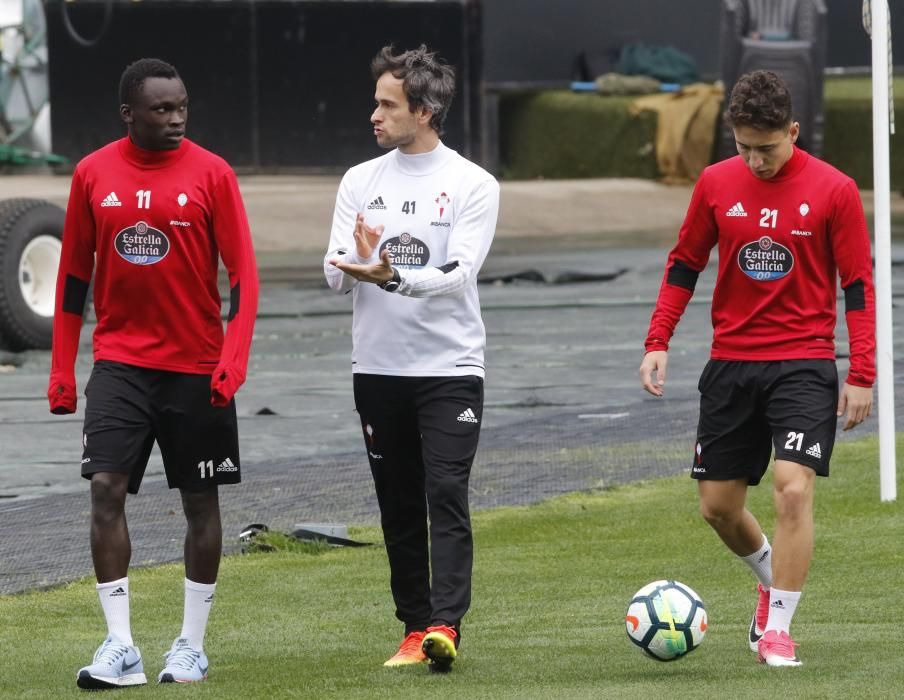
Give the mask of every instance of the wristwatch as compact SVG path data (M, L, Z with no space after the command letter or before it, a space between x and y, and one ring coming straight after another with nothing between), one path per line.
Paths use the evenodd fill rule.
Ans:
M379 284L378 286L385 291L390 292L396 292L399 288L401 280L398 270L392 267L393 274L392 278Z

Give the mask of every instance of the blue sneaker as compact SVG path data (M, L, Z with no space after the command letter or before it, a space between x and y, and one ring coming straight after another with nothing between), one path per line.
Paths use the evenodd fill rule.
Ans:
M177 638L170 649L165 655L166 663L158 678L158 683L185 683L202 681L207 679L209 662L203 651L196 650L189 646L188 640L184 638Z
M97 650L91 664L79 670L77 676L77 684L79 688L91 690L98 690L145 684L147 682L140 653L137 647L124 644L108 636Z

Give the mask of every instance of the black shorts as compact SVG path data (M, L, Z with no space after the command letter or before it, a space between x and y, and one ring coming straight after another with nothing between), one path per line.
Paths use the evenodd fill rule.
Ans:
M776 458L810 466L819 476L827 476L836 433L838 396L838 377L835 362L831 360L795 360L758 362L710 360L702 373L698 387L701 394L699 423L691 476L697 479L725 480L746 478L751 486L758 484L766 470L774 447Z
M83 438L82 476L89 479L96 472L113 472L129 474L128 492L137 494L155 439L160 448L169 487L198 491L220 484L238 483L241 479L236 411L234 400L224 409L210 405L210 376L150 369L104 360L96 362L85 390L86 404Z

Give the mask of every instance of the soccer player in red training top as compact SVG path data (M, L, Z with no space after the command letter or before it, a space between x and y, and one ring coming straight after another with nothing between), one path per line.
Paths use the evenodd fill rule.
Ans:
M126 493L137 493L155 439L160 447L169 487L179 488L186 518L184 619L182 631L167 654L159 682L186 682L206 679L208 664L202 645L221 555L222 537L217 486L241 480L234 394L244 381L257 306L258 279L248 223L235 175L225 161L184 138L189 97L175 68L158 59L142 59L126 67L120 81L120 113L129 135L83 158L74 171L65 223L54 318L52 362L48 394L52 413L64 414L76 411L75 363L86 296L95 262L94 297L97 325L93 336L95 365L86 388L82 475L91 481L91 552L108 634L89 665L78 671L77 685L93 690L146 683L141 656L130 635L128 570L131 548L124 510ZM221 256L229 273L231 307L224 339L217 275Z
M758 603L749 631L749 645L761 662L774 666L797 666L801 664L788 630L809 569L814 539L813 498L816 475L828 476L837 420L846 414L844 430L853 428L870 414L875 367L874 301L868 233L856 183L835 169L795 147L800 125L792 120L791 98L785 84L772 72L758 71L742 76L732 91L725 117L733 130L739 155L708 167L697 182L677 244L671 252L646 341L640 372L643 388L661 397L666 377L668 343L715 245L719 250L718 275L712 302L713 339L711 357L700 378L700 415L692 477L698 480L701 513L727 546L747 563L758 578ZM747 487L760 483L775 446L774 497L777 518L772 548L754 516L745 507ZM850 369L839 395L835 361L836 279L840 274L850 341Z

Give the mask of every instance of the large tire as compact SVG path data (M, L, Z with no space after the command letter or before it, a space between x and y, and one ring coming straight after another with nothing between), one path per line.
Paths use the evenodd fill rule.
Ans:
M63 209L45 200L20 198L0 201L0 342L10 350L47 349L51 348L55 291L65 213Z

